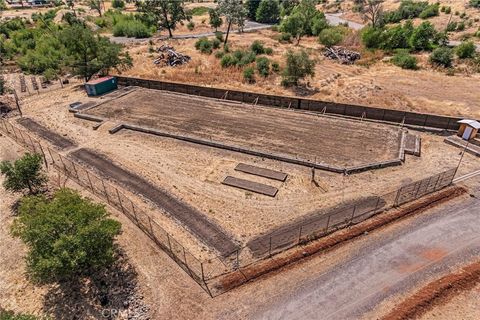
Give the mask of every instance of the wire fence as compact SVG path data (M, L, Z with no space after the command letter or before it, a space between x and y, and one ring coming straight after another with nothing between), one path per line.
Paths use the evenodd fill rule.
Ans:
M288 249L322 237L337 230L363 221L381 212L417 199L427 194L440 190L451 184L455 174L455 169L451 169L401 187L394 191L383 195L364 198L341 206L324 210L320 210L309 215L300 222L281 228L270 233L251 240L247 245L234 251L228 256L219 256L204 260L199 259L155 221L151 216L138 206L117 187L85 166L73 161L56 150L40 142L25 131L16 127L5 119L0 119L0 130L32 152L42 154L47 171L54 168L90 191L97 196L106 200L108 204L118 209L145 233L206 291L212 297L219 295L258 276L252 273L244 272L246 268L259 262L274 258L276 254L283 252Z

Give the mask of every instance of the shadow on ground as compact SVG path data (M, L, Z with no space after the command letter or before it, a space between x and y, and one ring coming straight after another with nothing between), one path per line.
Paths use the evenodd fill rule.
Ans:
M119 250L117 254L118 258L116 262L109 268L99 272L88 278L79 278L63 282L51 287L44 297L44 312L50 315L56 319L94 319L148 319L148 307L142 302L143 296L137 292L137 274L133 267L129 264L125 253Z

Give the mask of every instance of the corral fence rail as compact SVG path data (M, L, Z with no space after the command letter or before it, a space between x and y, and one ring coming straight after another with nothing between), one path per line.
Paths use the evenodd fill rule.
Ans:
M291 227L286 227L250 241L247 245L233 252L227 257L217 257L201 261L163 228L119 189L87 167L73 161L56 150L32 137L26 130L20 129L7 120L0 118L0 130L17 142L31 151L42 155L47 170L54 168L93 193L123 213L161 248L211 296L214 297L248 281L256 276L242 271L256 263L272 259L278 254L290 248L301 245L329 234L337 230L363 221L374 215L391 208L404 204L441 189L451 184L456 172L454 168L418 181L405 185L394 191L378 196L373 196L351 202L341 206L318 212L306 218L302 223L298 223ZM237 275L235 286L225 285L225 279L235 278ZM62 186L59 179L58 184Z
M381 108L331 102L310 99L264 94L259 93L200 86L188 84L119 76L116 76L119 85L128 86L137 86L152 89L168 91L205 97L221 99L246 103L311 111L326 114L378 121L420 128L431 128L445 130L458 130L459 126L457 122L463 118L404 111Z

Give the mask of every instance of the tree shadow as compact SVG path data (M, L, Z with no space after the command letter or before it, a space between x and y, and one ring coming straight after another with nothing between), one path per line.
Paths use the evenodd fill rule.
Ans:
M142 319L148 319L148 308L142 301L143 297L137 292L137 274L133 266L129 264L127 256L122 250L118 249L116 254L117 258L116 262L111 266L88 277L81 277L67 281L60 282L49 289L44 298L44 304L43 309L46 314L50 314L56 319Z

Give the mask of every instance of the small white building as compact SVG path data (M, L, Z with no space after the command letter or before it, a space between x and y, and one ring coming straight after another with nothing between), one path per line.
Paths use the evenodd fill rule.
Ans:
M480 122L473 120L468 119L464 119L457 122L460 124L460 127L457 134L458 136L462 137L463 140L467 140L467 141L472 139L475 138L480 128Z

